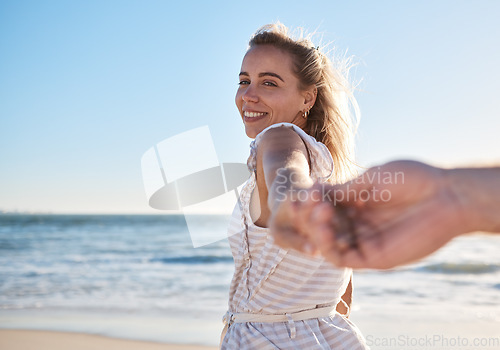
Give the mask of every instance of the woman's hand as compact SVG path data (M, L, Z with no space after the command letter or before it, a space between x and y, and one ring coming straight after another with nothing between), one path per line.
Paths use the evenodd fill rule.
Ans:
M308 254L320 254L313 246L311 236L314 233L310 230L313 224L311 214L315 203L319 203L321 199L320 192L323 188L320 184L316 184L308 189L297 189L294 194L290 193L285 200L279 203L269 219L269 227L276 243L284 248L292 248ZM298 193L306 193L307 197L301 197L302 201L298 200Z

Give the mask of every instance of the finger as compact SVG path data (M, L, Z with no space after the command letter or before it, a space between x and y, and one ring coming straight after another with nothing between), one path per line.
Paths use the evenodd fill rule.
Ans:
M334 218L334 210L331 204L326 202L322 202L315 206L314 211L311 216L311 220L313 221L320 222L331 222Z
M324 254L330 251L336 250L336 244L334 227L333 223L335 219L332 207L328 203L323 203L320 205L316 206L313 210L309 227L308 236L313 243L322 254Z
M339 267L349 267L355 269L367 268L374 269L385 269L389 268L393 256L399 252L395 251L389 252L384 245L381 245L384 235L382 232L366 226L357 229L356 245L350 245L344 250L338 250L339 255L336 259Z
M314 233L311 235L311 239L325 259L337 266L343 266L346 264L345 259L347 253L349 259L356 259L347 263L354 263L360 265L364 263L364 258L361 251L357 249L357 242L352 240L357 238L353 236L353 228L350 224L354 218L355 214L355 209L351 207L338 206L335 211L332 206L326 205L316 207L311 217L314 223L313 228Z
M318 246L323 243L335 241L335 234L334 229L337 218L334 215L333 208L327 203L321 203L313 208L310 217L308 224L307 236ZM320 236L319 232L324 233Z
M372 268L366 258L357 248L351 248L346 251L342 252L336 252L329 255L325 256L325 260L326 259L334 264L339 267L347 267L355 269L368 268Z
M321 201L322 187L323 185L317 182L311 187L307 190L305 198L291 202L288 214L294 228L296 228L299 232L304 233L308 230L309 221L312 209Z
M328 225L335 226L338 220L336 216L334 215L334 211L332 207L329 203L319 203L312 208L308 223L309 226L319 225L323 224Z
M314 200L312 200L308 195L307 200L294 202L292 206L293 210L290 217L291 217L294 225L300 233L307 233L309 226L310 216L315 204Z
M337 244L331 225L325 224L319 224L315 226L315 233L313 242L317 248L319 253L327 260L331 262L336 266L339 262L340 254L337 248Z

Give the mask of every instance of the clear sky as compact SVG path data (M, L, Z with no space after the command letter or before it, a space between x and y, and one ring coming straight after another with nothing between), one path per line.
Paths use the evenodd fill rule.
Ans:
M362 114L357 143L357 159L361 165L368 166L398 158L410 158L444 165L500 161L500 23L500 1L244 1L128 1L122 0L48 1L3 0L0 4L0 211L109 213L157 213L147 206L141 175L141 157L147 149L170 136L205 125L209 126L220 162L246 162L249 142L234 104L240 65L250 36L261 25L279 20L289 27L300 27L322 33L323 42L332 42L340 50L348 50L358 63L355 78L362 81L356 94Z

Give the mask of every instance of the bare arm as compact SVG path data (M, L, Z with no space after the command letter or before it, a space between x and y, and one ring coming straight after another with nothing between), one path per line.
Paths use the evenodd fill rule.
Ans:
M332 193L332 203L309 201L290 208L294 219L293 230L276 231L275 241L281 245L312 253L321 253L326 259L339 266L348 266L356 268L389 268L419 259L437 250L455 236L475 231L500 232L500 168L468 169L443 169L412 161L396 161L371 169L360 177L346 184L335 186L325 186L320 190ZM351 229L346 231L346 226L338 223L347 220L351 222ZM345 245L346 237L355 239L354 244Z
M298 134L287 126L282 126L268 130L260 141L257 151L257 185L259 193L261 209L261 215L260 222L267 226L270 219L276 220L279 216L279 213L289 213L283 209L290 204L291 197L291 193L295 188L299 187L303 188L312 186L313 182L309 175L309 167L307 150L304 143Z
M463 168L446 170L449 186L455 193L462 207L468 225L466 228L466 232L481 231L495 233L500 233L500 167L492 168Z

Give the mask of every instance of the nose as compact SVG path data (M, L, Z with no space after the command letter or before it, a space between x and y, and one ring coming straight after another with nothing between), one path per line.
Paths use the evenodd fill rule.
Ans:
M244 102L258 102L259 99L258 96L257 92L255 88L252 84L249 84L243 92L241 96Z

